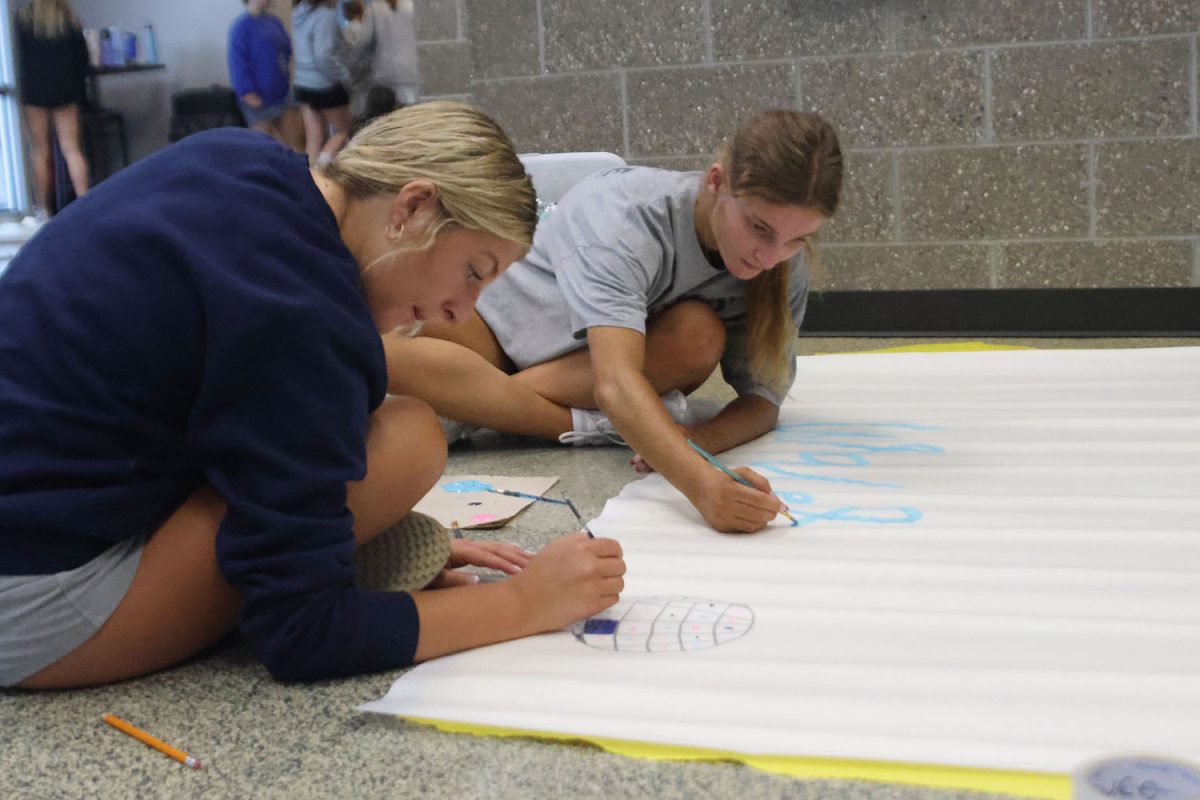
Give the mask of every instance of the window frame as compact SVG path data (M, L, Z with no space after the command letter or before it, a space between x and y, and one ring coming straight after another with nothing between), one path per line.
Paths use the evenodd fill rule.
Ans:
M0 16L0 212L24 213L30 209L30 198L24 151L24 133L21 119L15 73L15 41L12 29L11 3L3 2L3 12Z

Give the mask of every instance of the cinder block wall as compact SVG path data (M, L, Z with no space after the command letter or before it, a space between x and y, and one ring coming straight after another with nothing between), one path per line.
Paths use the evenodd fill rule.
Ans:
M1200 286L1200 124L1198 120L1200 2L1189 0L519 0L417 0L425 95L463 97L499 118L522 151L610 150L632 162L685 169L702 167L739 121L763 108L782 106L819 111L837 125L848 157L843 209L824 237L827 289Z

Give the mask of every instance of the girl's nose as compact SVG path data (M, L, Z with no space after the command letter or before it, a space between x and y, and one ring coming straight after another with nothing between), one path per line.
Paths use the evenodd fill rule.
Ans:
M452 324L456 324L470 317L481 293L483 287L469 287L463 296L449 301L443 305L443 317Z

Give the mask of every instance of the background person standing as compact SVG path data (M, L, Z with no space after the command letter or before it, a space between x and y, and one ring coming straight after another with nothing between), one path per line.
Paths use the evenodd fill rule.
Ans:
M294 147L302 140L298 112L291 98L289 67L292 54L291 39L279 18L269 12L271 0L243 0L247 10L230 26L227 56L230 77L240 109L248 127L266 133L287 146Z
M39 208L48 211L52 201L54 177L52 131L57 137L76 196L84 195L89 185L89 167L80 145L80 106L86 99L86 78L89 67L88 51L79 20L66 0L34 0L17 11L15 22L18 81L34 177L35 200Z
M370 50L370 69L368 81L370 87L382 86L394 90L399 107L417 103L420 98L418 50L415 26L415 13L412 0L372 0L363 18L358 47Z
M292 23L296 70L295 75L296 99L301 103L305 134L305 148L312 166L323 166L331 161L348 139L352 122L348 95L345 85L349 76L342 59L347 51L331 0L294 0Z

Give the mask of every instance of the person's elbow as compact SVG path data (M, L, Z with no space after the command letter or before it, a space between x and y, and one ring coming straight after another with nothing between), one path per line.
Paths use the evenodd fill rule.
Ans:
M753 394L747 396L753 399L744 402L751 402L754 412L747 426L748 430L756 437L771 431L777 426L780 412L780 407L762 395Z
M768 412L763 415L758 436L764 434L775 429L778 423L779 417L779 407L770 404L771 407Z
M254 649L257 657L273 678L282 683L307 683L337 676L332 673L330 666L323 659L313 658L314 654L320 652L320 648L313 648L295 641L274 639L270 641L262 642Z
M281 609L272 609L266 613L244 617L240 628L253 653L274 679L284 683L300 683L338 677L337 660L329 648L322 646L328 632L319 626L305 623L305 610L285 611Z
M618 408L627 403L630 392L630 377L618 371L609 372L596 374L594 379L593 398L597 407L611 417L613 408Z

